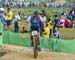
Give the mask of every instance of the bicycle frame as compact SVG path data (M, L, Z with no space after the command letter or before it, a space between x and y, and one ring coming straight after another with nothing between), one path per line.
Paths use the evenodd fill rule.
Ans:
M37 31L32 31L33 39L34 51L34 58L37 58L38 54L38 49L37 38Z

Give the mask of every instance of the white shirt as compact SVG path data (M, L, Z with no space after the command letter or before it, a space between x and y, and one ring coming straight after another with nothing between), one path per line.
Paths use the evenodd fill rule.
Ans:
M65 19L60 19L60 23L63 23L61 24L59 25L64 27Z
M42 17L40 15L40 19L44 21L45 23L46 21L46 16Z
M20 21L20 15L15 15L15 21Z
M75 12L73 11L72 12L73 15Z

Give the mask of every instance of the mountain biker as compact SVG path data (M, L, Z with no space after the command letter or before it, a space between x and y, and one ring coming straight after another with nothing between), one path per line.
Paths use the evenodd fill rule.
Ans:
M40 22L43 23L42 19L41 21L39 14L38 16L38 11L35 11L33 16L30 16L28 20L26 21L29 22L29 20L31 25L30 28L30 34L31 42L31 46L33 46L33 37L31 32L34 30L36 30L38 33L38 45L40 45Z

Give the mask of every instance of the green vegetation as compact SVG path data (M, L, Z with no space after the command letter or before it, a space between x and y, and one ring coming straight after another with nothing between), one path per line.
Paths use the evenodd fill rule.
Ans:
M45 10L47 18L48 17L52 17L53 18L55 14L59 15L63 12L66 12L68 14L70 10L69 8L65 8L65 10L62 6L62 8L51 8L39 7L28 7L26 8L12 8L12 9L14 13L14 15L15 15L17 11L20 11L22 19L23 19L24 16L22 15L24 14L29 16L32 15L35 10L39 10L37 11L41 10Z

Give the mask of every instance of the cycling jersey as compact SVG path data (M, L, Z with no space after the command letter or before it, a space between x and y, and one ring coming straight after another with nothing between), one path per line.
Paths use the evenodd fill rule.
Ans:
M36 28L40 27L40 22L41 20L39 16L37 16L37 21L38 22L34 23L34 16L31 16L30 20L31 26L31 28Z

